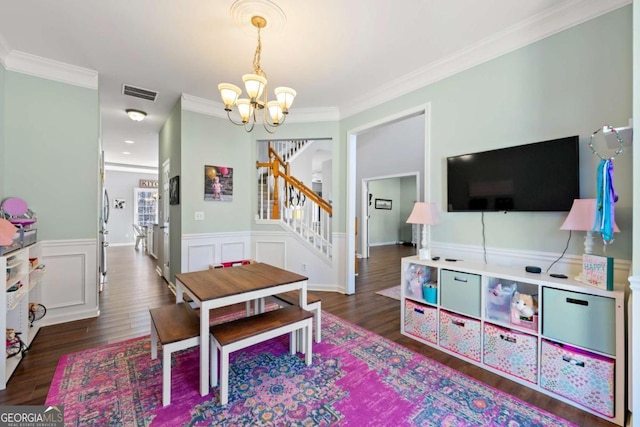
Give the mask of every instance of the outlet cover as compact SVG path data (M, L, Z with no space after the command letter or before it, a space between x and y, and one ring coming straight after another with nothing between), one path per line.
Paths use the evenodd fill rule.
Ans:
M205 219L205 215L204 211L196 211L195 214L195 220L203 220Z

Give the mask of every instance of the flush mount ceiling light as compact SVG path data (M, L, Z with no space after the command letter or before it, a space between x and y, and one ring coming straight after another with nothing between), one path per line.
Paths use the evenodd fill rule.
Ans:
M126 112L130 119L136 121L142 121L146 117L147 113L140 110L131 109L127 109Z
M242 91L239 87L229 83L222 83L218 86L228 118L233 124L244 127L245 131L251 132L254 128L256 122L261 121L266 131L273 134L277 128L284 123L292 103L296 96L296 91L288 87L277 87L274 91L276 100L269 101L267 95L267 76L260 66L261 44L261 30L268 26L268 17L275 16L276 26L284 22L284 14L281 9L269 1L237 0L232 6L231 10L235 20L242 23L249 15L251 25L257 29L257 45L253 62L253 73L242 75L248 98L239 98ZM233 119L231 113L236 106L240 121ZM249 10L254 10L253 15Z

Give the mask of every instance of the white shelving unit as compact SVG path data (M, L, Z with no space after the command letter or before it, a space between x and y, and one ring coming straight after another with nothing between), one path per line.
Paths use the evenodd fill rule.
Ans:
M0 271L5 272L2 276L2 280L4 292L0 292L0 330L11 328L20 333L21 338L28 347L35 337L40 327L36 321L31 325L29 318L29 302L38 302L40 294L40 284L44 270L42 265L38 263L39 258L39 246L37 243L12 252L0 257ZM0 340L0 356L4 361L5 368L0 370L0 390L5 389L6 384L21 360L22 355L18 354L7 358L6 345L6 340Z
M625 348L624 293L596 288L571 279L553 278L545 274L528 273L519 269L462 262L422 260L415 256L402 259L401 333L411 338L574 406L619 425L625 425ZM537 315L526 319L512 309L512 293L514 289L523 294L534 296L538 304ZM423 283L430 284L428 292L423 291Z

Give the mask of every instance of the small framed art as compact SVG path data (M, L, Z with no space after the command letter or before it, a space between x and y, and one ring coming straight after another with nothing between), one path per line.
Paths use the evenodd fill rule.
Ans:
M376 198L375 201L375 209L379 209L390 210L392 209L392 200L386 199L380 199Z
M180 202L180 191L179 176L175 176L169 179L169 205L178 205Z

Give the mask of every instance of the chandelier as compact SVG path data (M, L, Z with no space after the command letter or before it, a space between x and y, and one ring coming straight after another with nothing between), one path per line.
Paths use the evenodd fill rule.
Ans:
M291 106L296 95L296 91L288 87L276 87L274 91L276 100L268 101L267 96L267 76L260 66L261 44L261 29L267 25L266 19L261 16L252 16L251 23L257 30L257 45L253 61L253 73L241 76L249 98L239 98L242 92L239 87L229 83L222 83L218 86L228 118L233 124L244 127L245 131L251 132L254 128L256 122L261 121L268 133L275 133L276 129L285 122ZM235 105L241 121L234 120L231 113Z

